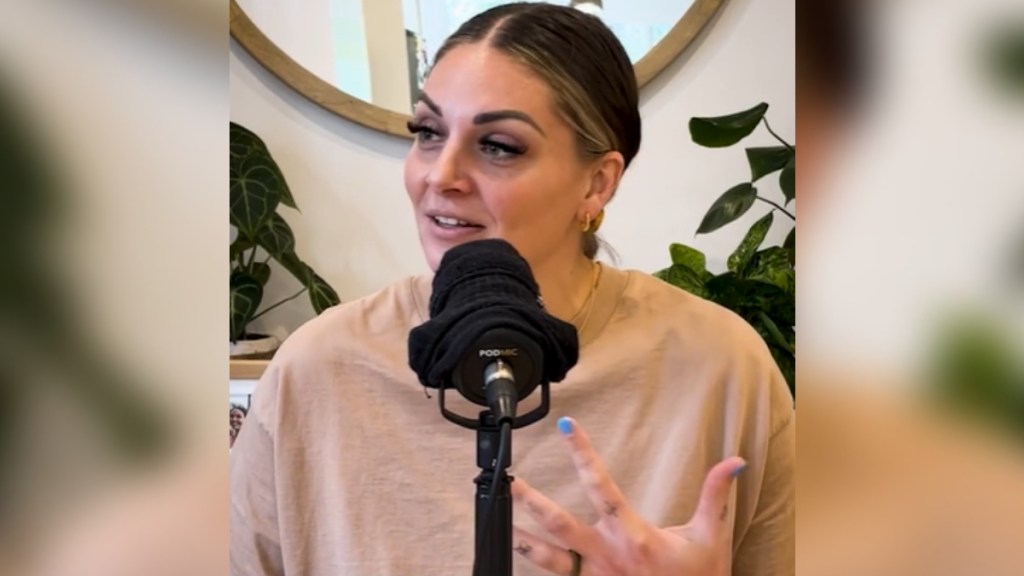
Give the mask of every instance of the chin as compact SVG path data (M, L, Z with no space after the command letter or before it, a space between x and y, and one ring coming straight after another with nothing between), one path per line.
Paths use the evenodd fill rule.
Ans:
M432 272L436 272L440 264L442 258L448 247L440 245L435 239L421 239L421 246L424 257L428 266Z
M482 236L460 240L443 240L432 237L421 238L421 245L425 259L431 271L436 272L439 267L445 253L450 249L467 242L489 238L489 235L480 235Z

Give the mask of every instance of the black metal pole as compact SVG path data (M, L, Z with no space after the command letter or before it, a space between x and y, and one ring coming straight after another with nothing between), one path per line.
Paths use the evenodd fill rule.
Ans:
M510 464L511 454L511 433L508 439L509 445L506 450L504 463L497 462L501 434L500 427L496 425L492 413L486 410L480 414L480 425L477 431L478 450L477 461L481 471L476 480L476 550L479 555L476 559L477 570L474 576L512 576L512 504L510 492L510 478L505 471ZM488 499L492 482L498 482L495 500L492 506ZM486 510L491 507L489 518L485 518Z

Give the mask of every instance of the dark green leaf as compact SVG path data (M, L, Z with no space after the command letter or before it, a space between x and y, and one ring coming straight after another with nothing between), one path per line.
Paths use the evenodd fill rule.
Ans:
M263 295L263 289L258 280L249 275L242 272L233 272L230 277L230 338L232 342L237 341L244 333L246 326L255 314Z
M711 278L706 284L709 299L740 314L750 323L754 324L753 318L757 311L765 311L771 315L781 327L791 327L795 322L795 296L776 286L762 281L741 278L731 271Z
M287 253L294 251L295 242L293 233L286 221L279 214L274 213L267 225L258 230L257 237L257 241L260 246L270 254L277 258Z
M1024 96L1024 24L1024 20L1017 19L1006 19L995 27L987 34L986 67L999 87L1006 90L1009 95L1019 97Z
M265 153L269 153L265 144L256 134L236 123L229 122L230 156L232 161L240 160L243 157L256 151L261 151Z
M698 234L711 232L741 217L753 204L757 195L757 190L751 183L741 183L731 188L721 195L713 204L704 217L697 231Z
M310 300L315 311L318 315L328 308L339 304L340 298L333 288L321 277L313 272L311 282L308 287Z
M282 266L300 281L308 290L311 303L317 314L330 307L339 303L340 299L335 290L321 277L314 272L312 268L300 260L294 252L287 252L278 259Z
M271 274L271 269L269 264L261 262L254 262L251 272L253 277L263 286L265 286Z
M791 353L795 352L792 344L782 333L774 321L763 311L758 311L758 319L760 319L770 336L769 342L786 350Z
M792 335L795 324L795 294L787 293L775 286L762 283L757 283L765 289L758 290L752 300L756 308L768 314L779 329L783 334ZM795 348L795 337L789 339Z
M772 224L774 212L769 212L753 224L736 250L732 253L728 259L727 264L728 269L741 275L753 255L763 241L769 230Z
M749 135L756 127L769 107L767 103L761 103L748 110L730 115L717 117L695 117L690 119L689 128L692 140L697 144L708 147L723 147L732 145Z
M785 205L786 205L795 198L795 154L787 163L780 175L780 187L786 200Z
M704 286L704 279L696 272L687 266L682 264L676 264L668 268L657 272L653 275L658 278L672 285L703 298L707 298L707 291Z
M312 281L313 273L312 269L306 264L300 260L293 250L292 252L287 252L275 257L278 262L289 272L304 286L308 287Z
M761 147L747 148L746 153L749 165L751 169L751 182L755 182L764 176L783 169L794 155L794 152L785 146L774 146L772 147Z
M230 170L230 222L239 229L240 233L249 238L255 238L259 230L268 222L275 211L281 196L281 184L268 158L257 155L249 155L236 165L232 163Z
M264 142L252 132L237 124L231 122L230 129L230 147L231 151L230 158L231 165L235 172L242 172L241 166L244 162L257 161L273 173L275 183L280 203L295 209L298 209L283 173L273 158Z
M727 272L716 276L706 282L709 299L721 305L742 315L741 306L748 302L748 283L739 278L732 272Z
M788 294L793 294L795 290L795 271L789 260L788 251L782 247L771 247L754 254L746 278L770 284L778 287Z
M255 245L247 240L240 234L229 247L229 255L232 262L238 257L238 255L254 247Z
M795 399L796 393L795 354L792 354L780 347L769 344L769 350L772 356L780 370L791 392Z
M1014 422L1022 432L1024 409L1024 367L1011 324L997 317L966 308L957 310L941 319L934 342L929 353L933 392L965 413L984 417L991 422L1002 423Z
M280 197L280 202L286 206L298 210L297 205L282 172L278 168L278 176L281 184Z
M710 275L706 269L706 256L701 252L691 247L682 244L674 243L670 247L671 260L674 265L682 265L692 270L700 277L709 277Z
M795 226L788 234L783 245L784 249L786 249L790 264L795 267L796 259L796 252L795 237L796 229Z

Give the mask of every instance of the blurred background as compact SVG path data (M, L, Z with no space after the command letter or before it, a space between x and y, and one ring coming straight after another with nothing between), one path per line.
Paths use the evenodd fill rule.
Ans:
M228 367L224 352L227 231L228 7L218 2L6 1L0 21L0 480L0 574L226 574L226 455L223 426ZM1017 0L921 0L805 2L796 2L796 96L803 223L798 244L800 337L798 570L802 574L1019 574L1024 572L1024 461L1024 8ZM237 50L231 54L243 90L258 89L252 64ZM736 16L751 3L728 1L723 14L753 31L759 20ZM665 81L645 100L646 114L666 108ZM281 104L271 98L243 113L270 113ZM378 156L395 157L398 145L381 137ZM698 221L708 202L698 198L688 218ZM687 116L738 110L731 102L728 110L685 109ZM687 69L696 77L714 77L716 69Z
M224 354L226 229L227 7L203 2L31 2L15 0L3 2L0 34L0 334L0 574L225 574L227 446L223 435L225 386L211 385L229 378Z
M1024 566L1019 536L1024 533L1024 288L1021 275L1024 199L1024 4L999 0L918 2L903 0L891 2L797 2L797 91L800 176L798 182L804 213L798 250L801 273L797 311L800 325L798 469L798 573L817 574L1020 574Z

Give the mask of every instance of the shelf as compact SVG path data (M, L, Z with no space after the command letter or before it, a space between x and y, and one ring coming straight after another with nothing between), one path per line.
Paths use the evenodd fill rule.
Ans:
M230 379L235 380L257 380L261 377L269 363L269 360L230 360Z

